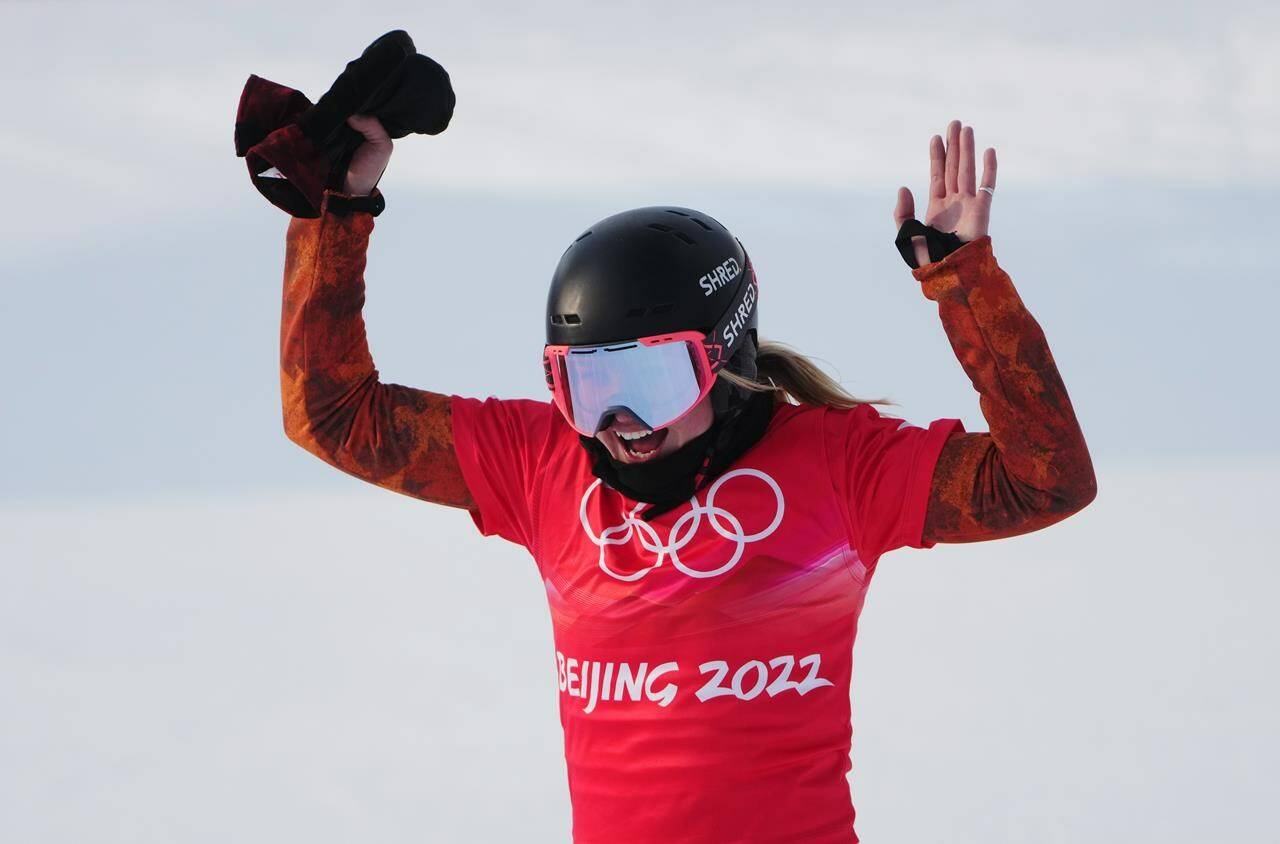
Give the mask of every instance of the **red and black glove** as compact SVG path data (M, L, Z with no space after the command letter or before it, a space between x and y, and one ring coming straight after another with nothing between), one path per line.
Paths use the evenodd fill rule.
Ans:
M318 217L324 189L340 190L353 154L365 138L347 124L347 118L357 113L378 117L392 139L412 133L435 135L445 130L451 119L456 99L447 72L438 63L416 52L412 39L401 29L379 37L356 59L350 62L328 91L314 104L301 92L251 74L242 91L236 118L235 143L237 157L245 157L252 183L273 204L296 217Z

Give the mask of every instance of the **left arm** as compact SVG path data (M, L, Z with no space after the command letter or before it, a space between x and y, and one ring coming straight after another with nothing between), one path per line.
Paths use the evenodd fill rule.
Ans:
M954 231L966 244L932 265L921 243L915 246L919 268L912 271L927 298L937 302L943 327L961 364L976 390L990 433L955 433L946 442L935 466L925 518L924 540L935 542L968 542L995 539L1034 531L1061 520L1087 506L1096 496L1096 479L1084 437L1041 328L1027 310L1007 274L996 264L987 230L996 169L995 152L989 148L984 155L983 185L992 191L976 190L972 130L953 120L945 149L940 136L931 139L931 190L926 223L944 231ZM910 192L902 187L894 217L898 224L914 215Z
M928 298L938 303L939 314L951 345L976 390L990 433L955 433L944 444L934 471L925 521L924 538L935 542L966 542L1000 538L1034 531L1061 520L1085 507L1096 495L1096 480L1085 440L1041 328L1023 304L1008 275L995 263L989 235L969 243L940 261L913 271Z

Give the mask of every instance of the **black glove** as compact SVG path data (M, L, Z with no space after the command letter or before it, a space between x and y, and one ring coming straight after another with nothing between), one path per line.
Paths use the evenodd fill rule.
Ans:
M409 34L397 29L378 38L356 59L351 62L314 106L302 93L251 74L243 89L236 118L235 143L237 157L245 157L252 183L269 201L296 217L317 217L325 189L340 190L351 159L365 138L345 122L353 114L368 114L379 118L391 138L401 138L411 133L436 135L449 126L456 99L446 70L431 59L416 52Z
M904 221L895 240L895 245L909 267L915 269L919 268L911 240L915 236L924 236L931 262L936 262L960 248L965 243L953 232L944 232L922 223L918 219L911 218Z

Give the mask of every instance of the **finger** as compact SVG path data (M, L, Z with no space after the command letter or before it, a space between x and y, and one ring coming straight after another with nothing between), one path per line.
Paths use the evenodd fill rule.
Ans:
M960 136L958 186L961 193L968 196L972 196L976 193L975 172L974 134L972 127L964 127Z
M944 173L945 169L945 156L943 138L939 135L933 135L930 142L930 197L943 198L946 194Z
M924 267L931 262L926 239L922 236L915 236L911 239L918 267Z
M348 117L347 124L364 136L367 141L376 143L384 141L390 141L389 135L381 122L376 116L359 114Z
M947 139L945 153L945 188L947 194L958 192L959 144L961 125L960 120L953 120L947 126Z
M994 148L989 148L984 151L983 167L982 186L994 189L996 185L997 167L997 163L996 152Z
M896 228L900 228L905 221L915 216L913 195L908 188L904 186L899 188L898 192L896 205L894 210L893 217Z

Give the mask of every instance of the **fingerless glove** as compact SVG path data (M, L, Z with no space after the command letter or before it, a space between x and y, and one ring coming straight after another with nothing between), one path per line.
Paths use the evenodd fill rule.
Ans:
M908 266L913 269L917 269L918 265L911 239L916 236L924 236L931 262L936 262L960 248L964 243L954 232L944 232L922 223L916 219L912 218L903 222L895 241L895 245Z

